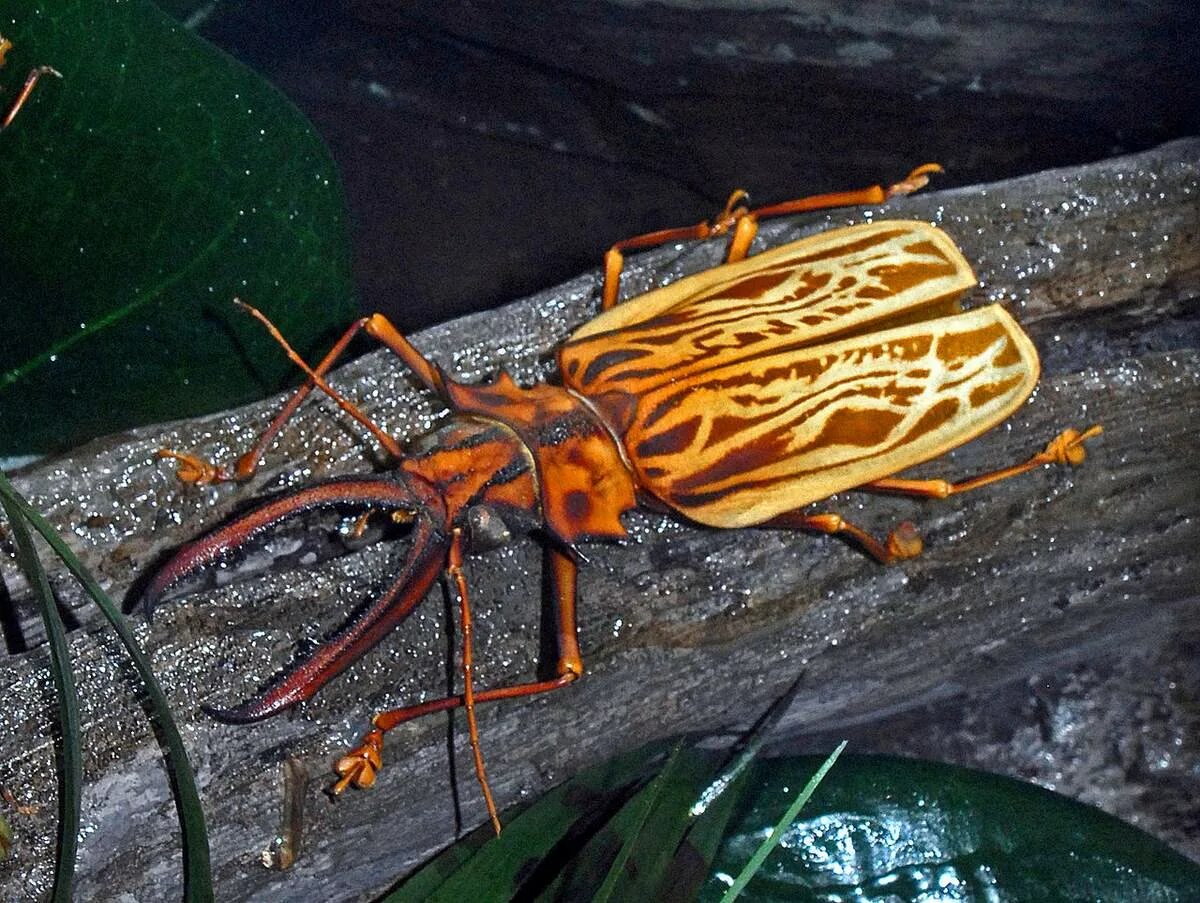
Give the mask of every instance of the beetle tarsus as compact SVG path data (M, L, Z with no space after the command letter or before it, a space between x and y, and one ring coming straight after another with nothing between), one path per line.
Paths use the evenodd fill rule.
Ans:
M1086 440L1093 438L1102 434L1103 428L1097 424L1082 432L1073 428L1065 430L1048 443L1042 454L1048 463L1077 466L1086 459L1086 450L1083 444Z
M237 480L223 465L214 465L202 457L163 448L155 452L158 459L170 459L178 462L176 473L177 479L184 483L194 485L204 485Z
M927 186L929 182L929 175L944 172L943 167L936 163L926 163L913 169L905 178L889 187L886 192L887 198L909 195Z
M922 537L913 523L905 520L889 533L886 542L886 548L893 561L910 559L920 555L924 547Z
M374 784L376 777L382 766L383 731L373 727L364 737L359 746L338 760L334 767L335 772L340 776L338 780L329 790L334 796L339 795L351 784L361 789L368 789Z
M34 68L30 71L21 90L0 123L0 131L8 128L28 100L41 77L45 75L52 75L60 79L64 76L50 65L42 65ZM10 48L12 43L6 42Z

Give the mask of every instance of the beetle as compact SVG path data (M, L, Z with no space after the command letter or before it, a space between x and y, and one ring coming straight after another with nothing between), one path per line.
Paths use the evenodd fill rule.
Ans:
M1033 342L999 304L962 311L959 298L977 283L969 265L948 234L926 222L885 220L830 230L748 257L758 217L882 200L918 189L938 167L927 163L897 185L806 198L751 210L738 190L714 222L627 238L607 252L600 314L573 333L557 352L561 384L517 385L506 372L489 384L460 384L423 356L379 313L355 322L316 367L309 367L262 314L250 308L308 377L233 469L168 449L184 482L201 483L248 479L282 426L316 387L372 432L397 463L387 473L333 479L267 502L179 549L151 580L142 599L148 615L165 590L181 578L227 555L286 518L326 506L358 506L411 524L411 550L388 590L313 652L250 700L230 709L205 709L218 720L235 723L260 721L308 699L410 614L442 572L458 593L463 623L464 693L377 714L360 746L337 762L335 792L375 782L385 732L417 716L465 706L478 777L498 829L478 747L475 704L542 693L570 685L585 673L575 629L579 543L624 539L623 515L642 503L713 528L772 527L841 535L884 565L919 555L923 544L912 523L902 523L881 540L834 513L807 513L806 506L849 488L940 499L1052 463L1078 465L1099 428L1065 430L1025 462L960 481L898 478L896 473L943 454L999 424L1025 402L1039 379L1039 360ZM545 571L557 616L555 677L475 691L471 677L470 612L463 558L480 522L545 536ZM457 416L406 450L325 381L325 374L360 330L392 350ZM726 263L617 304L624 251L663 242L730 234Z

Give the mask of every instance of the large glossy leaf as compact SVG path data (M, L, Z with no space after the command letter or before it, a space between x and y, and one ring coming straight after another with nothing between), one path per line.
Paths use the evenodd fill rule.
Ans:
M1200 868L1149 835L1102 812L1030 784L948 765L886 757L844 756L817 789L799 817L750 882L742 899L761 901L835 901L1019 900L1096 900L1193 901L1200 886ZM742 808L731 823L701 899L716 900L754 852L794 796L822 762L817 756L760 761Z
M349 280L348 243L339 185L329 155L298 111L258 76L185 30L146 0L100 3L83 0L11 0L0 26L14 45L0 74L5 108L32 66L49 64L61 71L63 79L45 78L0 142L0 455L54 449L127 425L205 412L252 399L290 379L293 371L273 343L229 303L235 294L267 311L301 352L312 353L355 314Z

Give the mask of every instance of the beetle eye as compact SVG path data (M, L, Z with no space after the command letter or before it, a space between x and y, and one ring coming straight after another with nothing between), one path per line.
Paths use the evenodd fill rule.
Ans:
M475 505L468 509L466 516L466 526L472 549L482 551L500 547L511 541L511 533L507 525L495 509L484 505Z

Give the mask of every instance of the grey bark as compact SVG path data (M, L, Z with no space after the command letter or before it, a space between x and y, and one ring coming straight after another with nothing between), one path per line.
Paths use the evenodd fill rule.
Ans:
M792 533L702 530L665 516L638 513L628 519L633 539L621 546L588 546L580 593L581 642L589 672L579 684L550 696L482 708L479 717L494 790L502 804L537 795L582 767L657 736L743 727L803 670L805 684L784 725L791 730L839 732L974 690L980 693L1112 650L1144 649L1150 657L1196 632L1200 500L1195 422L1200 405L1200 139L1102 163L908 198L875 210L851 210L763 224L763 246L872 216L925 217L956 238L981 280L970 300L1005 302L1027 328L1044 355L1042 386L1008 424L919 472L955 477L1022 460L1063 428L1102 422L1106 431L1080 469L1049 469L950 500L926 503L846 494L824 504L881 534L901 519L914 519L928 542L923 557L885 570L838 541ZM360 899L380 889L453 838L455 799L445 717L431 718L392 732L378 786L331 803L320 793L329 762L355 741L371 711L445 693L454 653L453 619L441 594L297 714L246 728L217 725L196 712L198 702L234 703L284 668L301 642L322 637L387 579L405 545L387 542L301 568L294 548L315 542L309 531L252 556L259 573L174 601L137 629L183 724L209 818L220 899ZM110 437L16 475L16 482L119 598L162 554L217 522L251 496L377 465L378 455L330 404L308 404L249 487L182 488L153 451L165 445L228 461L248 444L279 403L275 399L235 411ZM179 892L178 839L158 753L121 657L55 562L48 561L63 600L81 621L70 646L81 675L88 774L79 875L81 898L167 899ZM7 813L18 840L0 874L5 897L35 896L46 887L52 860L54 792L49 679L22 580L6 557L1 576L18 615L10 626L32 649L7 659L0 724L0 782L37 814ZM597 274L591 273L534 297L423 332L414 342L461 380L480 380L504 366L521 382L550 373L550 352L596 306ZM477 618L477 685L508 684L536 673L542 616L537 547L522 541L468 561ZM346 365L333 380L390 432L406 439L427 430L442 415L393 359L380 352ZM305 853L289 872L268 871L257 860L279 826L279 764L287 754L301 758L315 777L308 790ZM633 293L717 262L720 244L662 248L631 260L625 285ZM453 756L465 825L484 818L461 728L454 731ZM1200 763L1193 738L1177 752L1184 771ZM1096 742L1111 742L1130 722L1112 719ZM1170 839L1195 853L1195 836L1179 830ZM1196 823L1194 801L1173 824ZM1200 694L1196 683L1180 690L1185 703Z

